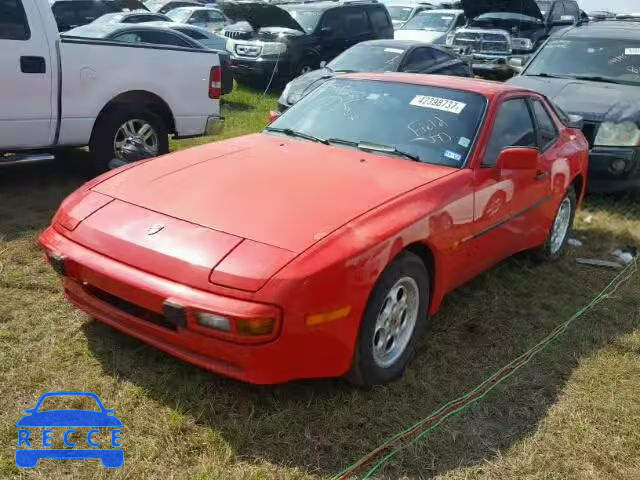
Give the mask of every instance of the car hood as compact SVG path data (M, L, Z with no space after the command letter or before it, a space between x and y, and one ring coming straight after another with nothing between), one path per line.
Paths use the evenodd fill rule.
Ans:
M487 13L502 12L515 13L534 17L543 20L543 16L538 6L534 0L462 0L462 7L467 18L473 19L480 15Z
M601 122L611 106L621 101L625 101L631 98L636 98L640 92L640 87L579 80L546 78L525 75L514 77L508 81L510 83L536 91L546 96L568 113L581 115L587 121Z
M296 20L285 10L274 5L263 3L244 3L222 2L217 5L227 17L236 22L241 21L245 21L249 23L255 32L266 27L282 27L296 30L304 32L304 30Z
M288 106L295 104L302 98L320 86L327 81L335 76L334 72L328 68L321 68L307 73L297 77L289 82L286 92L286 98L281 98L281 103Z
M437 31L429 30L419 30L402 29L394 31L394 38L398 40L413 40L426 42L431 43L441 39L446 36L446 32Z
M213 143L181 152L163 156L125 171L104 181L92 190L129 204L214 231L219 236L225 234L226 249L232 248L237 239L246 239L295 253L301 252L353 219L401 194L454 172L451 168L410 162L396 158L266 134L257 134L237 139Z
M23 416L15 425L19 427L123 427L122 422L115 416L100 412L87 410L50 410Z

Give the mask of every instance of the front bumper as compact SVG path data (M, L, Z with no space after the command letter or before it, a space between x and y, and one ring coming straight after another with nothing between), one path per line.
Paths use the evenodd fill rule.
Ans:
M502 78L511 76L517 72L508 64L509 60L516 58L521 60L524 66L530 55L518 54L494 54L468 53L462 49L454 47L449 47L455 52L464 57L469 59L474 73L481 76L498 77Z
M304 315L293 312L284 313L274 305L239 299L193 288L140 270L107 257L74 242L61 234L54 227L50 227L40 236L40 243L48 255L64 259L63 283L66 296L77 307L91 316L123 332L182 360L229 377L255 384L275 384L297 379L341 376L349 370L353 356L353 346L331 326L317 328L312 331L304 324ZM279 310L275 338L259 345L236 343L218 338L196 322L194 310L218 312L233 316L257 317L266 308ZM167 324L164 307L166 302L186 306L186 320L183 325ZM357 322L357 314L343 320Z
M232 56L231 61L231 67L236 77L266 77L275 74L279 76L290 76L292 73L292 65L286 58L279 58L261 57L251 58Z
M614 193L621 192L635 188L640 188L640 147L602 147L594 146L590 153L588 187L589 191L595 193ZM613 164L618 160L622 160L625 164L624 169L618 170L614 169Z

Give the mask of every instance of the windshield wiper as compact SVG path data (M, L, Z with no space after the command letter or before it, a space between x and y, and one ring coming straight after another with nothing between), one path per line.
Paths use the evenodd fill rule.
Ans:
M327 140L308 134L290 129L291 128L283 128L267 127L266 130L272 132L281 133L288 136L300 138L315 142L324 144L328 144Z
M400 150L393 146L389 146L377 144L371 142L363 141L359 142L346 140L338 138L330 138L326 140L328 144L337 144L349 146L364 151L386 153L406 158L414 161L421 162L420 156Z
M590 81L608 83L616 84L620 84L623 83L615 79L609 77L597 76L590 76L586 75L582 76L578 75L579 76L572 76L571 78L578 80Z
M557 75L545 73L541 73L537 74L526 74L525 76L539 77L546 78L555 78L562 79L573 78L573 77L565 75Z

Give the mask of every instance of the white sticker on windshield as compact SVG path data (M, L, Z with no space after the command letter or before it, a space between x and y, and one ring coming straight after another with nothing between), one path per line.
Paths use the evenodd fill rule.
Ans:
M404 52L404 50L395 48L385 48L384 50L385 52L396 53L400 54Z
M416 95L410 103L410 105L434 109L456 114L460 114L466 106L468 104L448 99L430 96Z
M464 148L468 148L471 142L470 139L469 139L465 137L461 137L458 142L458 144Z
M640 48L626 48L625 51L625 55L640 55Z
M444 20L453 20L454 17L452 16L441 16L441 19Z

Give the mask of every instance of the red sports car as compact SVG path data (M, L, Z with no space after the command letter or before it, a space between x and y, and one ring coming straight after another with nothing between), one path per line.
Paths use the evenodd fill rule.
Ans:
M268 384L303 378L344 376L359 384L383 384L402 374L430 317L437 312L445 294L510 255L531 249L539 260L554 260L564 252L575 211L585 191L588 145L576 123L538 94L518 87L472 79L404 74L354 74L332 79L299 102L261 133L210 144L123 167L95 178L66 199L40 240L50 263L63 277L65 292L77 307L113 327L184 360L213 371L248 382Z

